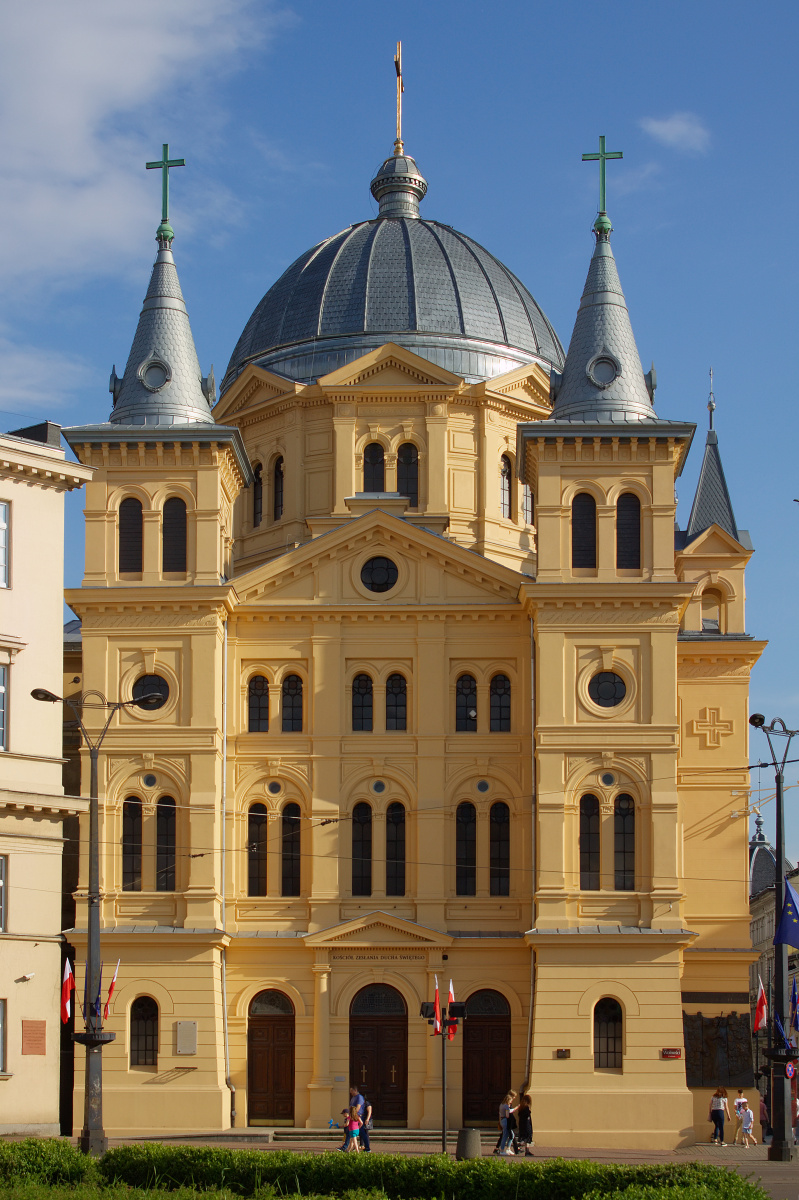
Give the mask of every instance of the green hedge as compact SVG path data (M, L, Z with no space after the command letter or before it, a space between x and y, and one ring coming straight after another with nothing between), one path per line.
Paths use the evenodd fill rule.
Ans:
M51 1185L73 1185L84 1181L90 1182L99 1178L97 1163L82 1153L67 1140L28 1138L17 1142L0 1142L0 1185L15 1184L26 1181Z
M725 1200L767 1200L765 1191L726 1169L698 1163L627 1166L561 1159L521 1164L490 1158L461 1162L439 1155L412 1157L395 1154L347 1155L337 1153L299 1154L288 1151L260 1152L204 1147L169 1147L157 1144L137 1144L109 1150L98 1166L102 1177L110 1183L119 1182L135 1187L225 1189L239 1196L268 1195L273 1189L283 1196L293 1193L341 1196L350 1189L381 1189L390 1200L536 1200L596 1200L624 1195L624 1200L649 1200L664 1193L685 1200L702 1200L719 1197Z

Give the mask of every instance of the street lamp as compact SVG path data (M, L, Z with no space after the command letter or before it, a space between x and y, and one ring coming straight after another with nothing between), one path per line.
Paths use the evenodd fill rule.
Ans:
M90 776L89 878L88 885L88 942L86 972L87 986L86 991L85 1032L73 1034L73 1040L86 1047L84 1111L84 1123L79 1142L80 1149L87 1154L100 1157L108 1148L102 1118L102 1046L114 1040L115 1034L103 1030L99 1000L95 1006L94 997L99 996L101 963L100 948L99 834L98 775L99 751L114 715L124 707L152 705L163 699L158 693L151 693L130 701L110 701L99 691L82 692L77 699L62 698L43 688L34 688L30 695L37 701L69 705L89 749L91 769ZM84 725L81 714L84 708L108 709L108 717L99 736L93 743Z
M459 1018L463 1019L466 1015L466 1002L451 1002L448 1010L446 1005L440 1005L440 1032L442 1047L442 1153L448 1153L447 1140L448 1127L447 1110L447 1071L446 1048L448 1039L447 1035L450 1028L457 1028ZM436 1006L434 1002L422 1002L420 1010L420 1016L426 1019L430 1025L434 1025L436 1016Z
M783 772L792 739L799 731L789 730L782 719L776 717L767 725L763 714L755 713L750 716L749 722L754 728L762 729L766 736L775 772L776 808L776 828L775 851L776 862L775 885L775 937L781 919L785 897L784 874L784 829ZM785 1070L792 1057L783 1046L766 1052L772 1063L772 1103L771 1122L774 1133L768 1154L769 1160L790 1161L794 1158L793 1125L790 1080ZM784 1027L788 1000L787 988L788 974L788 947L784 944L774 945L774 1014L779 1015ZM785 737L784 752L781 757L775 753L772 737Z

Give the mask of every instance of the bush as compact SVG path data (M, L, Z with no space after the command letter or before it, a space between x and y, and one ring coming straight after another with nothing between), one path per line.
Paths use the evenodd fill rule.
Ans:
M384 1194L390 1200L504 1200L589 1200L651 1200L662 1195L675 1200L767 1200L761 1188L722 1168L697 1163L627 1166L562 1159L522 1164L487 1158L458 1163L449 1157L437 1155L418 1157L391 1155L296 1154L290 1151L261 1152L198 1147L171 1147L155 1144L139 1144L112 1149L98 1166L103 1179L136 1187L174 1189L190 1186L199 1190L224 1189L237 1196L257 1195L266 1200L273 1190L283 1197L293 1194L343 1197L355 1191L359 1200L371 1189Z
M21 1183L26 1181L52 1185L71 1184L98 1179L98 1170L96 1161L83 1154L67 1140L29 1138L16 1142L0 1142L0 1185Z

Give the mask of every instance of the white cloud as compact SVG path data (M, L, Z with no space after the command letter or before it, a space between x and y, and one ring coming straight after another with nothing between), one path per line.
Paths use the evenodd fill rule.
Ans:
M637 167L615 172L612 183L614 192L620 195L626 195L643 190L653 185L655 181L661 172L661 166L653 161Z
M160 142L179 126L183 141L189 125L208 136L203 116L209 81L237 65L244 52L267 41L290 17L267 0L68 0L29 0L4 7L0 60L0 188L4 209L0 232L0 284L6 292L70 278L116 271L132 252L138 255L157 222L160 192L155 172L145 173L144 161L160 158ZM220 197L186 181L183 204L200 220L207 205L217 209ZM191 145L173 145L171 152L191 158Z
M710 132L697 115L689 112L675 112L671 116L659 119L655 118L644 118L639 121L640 127L656 141L671 148L694 154L703 154L707 152L710 142Z
M56 420L64 418L64 412L58 412L69 406L76 392L96 383L94 373L79 359L31 345L23 345L0 335L0 357L3 367L0 377L0 430L20 427L25 421L34 419L34 410L46 409ZM27 409L31 410L29 417L24 416Z

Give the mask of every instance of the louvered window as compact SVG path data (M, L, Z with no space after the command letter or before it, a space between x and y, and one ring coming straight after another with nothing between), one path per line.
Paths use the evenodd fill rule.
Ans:
M273 518L276 522L281 519L284 511L284 459L280 457L275 460L273 471Z
M354 806L352 818L352 896L372 896L372 811L370 805L363 801Z
M510 814L508 805L503 802L498 802L491 806L490 817L490 895L509 896L510 870Z
M143 537L143 511L141 502L133 497L128 497L121 502L119 509L118 531L119 541L119 574L139 574L142 570L143 553L142 549Z
M418 508L418 449L413 443L404 443L399 446L397 461L397 489L400 494L409 498L409 507Z
M282 893L283 897L300 895L301 865L301 810L297 803L289 803L284 807L281 820L281 847Z
M187 510L185 502L177 497L171 497L164 504L162 523L162 572L167 573L185 573L187 568Z
M574 498L572 505L572 568L596 568L597 560L596 504L593 497L586 493L579 493Z
M616 529L617 569L641 570L641 504L637 496L632 493L624 493L618 498L616 514Z
M262 468L262 464L257 464L254 468L253 491L253 527L257 527L261 524L263 516L263 489Z
M405 876L406 836L405 832L406 822L405 808L401 803L395 802L389 805L386 815L386 896L404 896L406 887Z
M503 518L510 519L511 515L511 463L510 458L506 455L502 455L500 461L500 511Z
M385 488L385 460L383 446L377 443L369 443L364 449L364 492L383 492Z
M456 812L456 895L476 895L476 808L471 802L465 801L458 805Z
M523 518L526 524L530 525L534 523L534 497L529 485L525 484L523 488Z
M580 889L585 890L598 890L600 885L600 824L599 801L595 795L584 795L580 802L580 822L579 845L580 869Z

